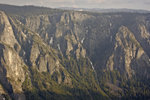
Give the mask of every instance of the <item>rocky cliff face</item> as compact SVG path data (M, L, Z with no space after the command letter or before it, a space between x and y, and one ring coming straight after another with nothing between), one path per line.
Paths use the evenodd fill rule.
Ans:
M147 66L148 67L147 65L149 65L149 58L144 51L140 44L136 39L132 32L128 30L128 28L124 26L123 26L121 27L120 27L119 31L116 35L115 42L116 40L116 44L115 45L113 54L109 57L109 59L107 63L108 70L112 70L110 71L117 70L123 70L120 72L126 72L126 73L129 78L137 72L137 70L132 70L132 61L138 61L137 63L142 63L142 65L141 67L141 64L139 64L139 68L140 66L142 70L142 67L143 66ZM137 65L136 67L138 67ZM148 73L147 71L146 73Z
M6 16L4 12L0 12L1 25L0 42L0 47L1 55L0 53L1 65L0 63L1 69L1 84L5 87L6 91L8 94L12 94L13 92L18 93L19 93L23 92L22 87L22 83L24 82L25 78L25 73L23 69L26 66L21 58L18 54L18 52L20 49L21 48L17 41L16 41L12 27L9 21L7 16Z
M87 12L65 11L53 11L52 9L48 9L49 13L47 9L41 8L40 9L44 9L42 14L37 10L34 11L35 15L31 11L27 11L23 8L22 10L25 10L25 14L19 13L13 13L0 11L0 92L6 99L24 100L22 99L31 100L47 100L52 99L57 100L61 98L68 100L71 98L75 100L84 99L88 100L111 99L126 99L149 98L150 90L149 86L150 72L150 57L148 52L150 48L149 19L149 14L119 13L107 14L91 13Z

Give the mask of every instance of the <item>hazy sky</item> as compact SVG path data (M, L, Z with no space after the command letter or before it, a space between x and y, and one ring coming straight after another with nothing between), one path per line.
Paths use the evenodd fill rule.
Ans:
M71 7L88 8L123 8L140 9L145 9L150 10L150 0L0 0L0 3L5 4L22 5L35 5L39 6L54 7Z

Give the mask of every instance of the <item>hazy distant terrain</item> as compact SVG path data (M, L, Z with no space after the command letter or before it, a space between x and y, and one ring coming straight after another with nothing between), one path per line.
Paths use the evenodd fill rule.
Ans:
M150 32L150 15L149 11L140 10L120 9L79 9L67 8L55 9L31 6L18 6L2 5L1 3L0 8L0 98L6 98L6 100L146 100L150 99Z
M137 10L129 9L123 8L125 9L121 8L123 9L113 9L115 8L111 9L107 9L95 8L78 8L64 7L59 8L65 10L69 10L82 11L95 12L99 13L97 12L102 13L118 13L116 12L125 13L125 12L128 13L126 12L131 13L150 13L150 11L146 10L139 10L141 9Z

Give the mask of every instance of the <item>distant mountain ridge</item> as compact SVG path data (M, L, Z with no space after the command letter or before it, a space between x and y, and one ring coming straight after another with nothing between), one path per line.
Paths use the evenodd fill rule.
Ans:
M0 6L1 10L11 13L15 13L22 10L29 11L29 13L31 9L31 11L33 10L38 11L43 10L43 14L45 11L45 13L49 10L69 10L82 11L95 12L99 13L97 12L102 13L122 13L120 12L125 13L150 13L150 11L147 10L129 9L124 8L120 9L122 8L118 9L113 9L115 8L110 9L94 8L78 8L66 7L54 8L56 9L47 7L41 7L32 5L18 6L12 5L14 6L5 4L0 4Z
M54 9L45 7L41 7L30 5L26 6L28 5L24 6L17 6L13 5L12 7L12 5L0 4L0 8L3 12L4 11L9 14L20 14L25 15L32 14L34 12L37 14L46 14L50 13L54 11L54 12L58 10L59 9ZM21 13L25 12L24 13L24 14Z
M110 9L96 8L76 8L66 7L62 7L59 9L69 10L82 11L87 11L94 12L107 13L122 13L120 12L125 13L125 12L134 13L150 13L150 11L146 10L139 10L141 9L137 10L139 9L135 10L137 9L133 9L119 8L121 9L117 8L119 9L115 8L117 9L114 8Z

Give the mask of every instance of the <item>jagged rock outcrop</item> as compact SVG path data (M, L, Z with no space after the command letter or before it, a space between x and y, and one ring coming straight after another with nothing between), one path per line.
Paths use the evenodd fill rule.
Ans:
M23 92L22 87L22 83L24 82L25 78L25 73L23 68L26 66L23 61L20 57L18 53L21 47L20 46L16 40L14 34L13 30L8 18L5 14L4 12L0 12L0 19L1 19L0 23L2 26L0 28L1 28L0 37L0 62L1 76L0 80L2 85L3 85L6 90L6 93L10 94L15 93L13 94L21 93ZM20 97L19 97L17 98L22 98ZM15 99L15 94L14 97Z
M119 31L116 35L116 43L115 45L113 54L109 57L109 59L107 63L108 70L112 70L110 71L117 70L121 70L121 72L125 72L128 76L128 77L132 77L132 75L134 75L136 71L133 70L131 66L132 66L132 61L137 60L141 62L139 63L143 63L142 66L140 64L140 67L145 66L149 65L149 60L148 62L149 57L146 55L140 44L136 39L132 32L128 30L128 28L124 26L120 27Z

